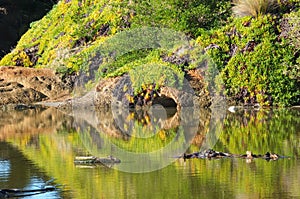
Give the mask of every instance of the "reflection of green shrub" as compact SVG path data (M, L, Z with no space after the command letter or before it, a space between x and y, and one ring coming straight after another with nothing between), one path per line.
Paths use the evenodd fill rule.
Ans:
M174 143L174 147L180 147L182 143L180 142L181 141L184 141L184 137L182 135L182 132L176 128L167 130L161 129L157 127L157 129L150 129L154 126L142 126L139 124L135 123L134 128L131 135L130 139L126 141L118 139L113 138L109 138L114 144L120 148L126 150L124 151L137 152L148 153L159 150L165 147L171 143L172 142L174 142L174 139L177 133L182 136L178 136L180 141L179 141Z
M275 152L284 155L290 155L294 153L294 151L299 151L299 135L300 135L298 118L300 114L300 112L296 110L286 109L278 109L276 110L262 110L258 111L252 110L241 110L235 114L229 114L224 121L224 130L220 137L218 144L222 147L226 146L231 153L242 153L250 149L256 153ZM244 142L244 146L240 144Z
M276 104L279 105L289 105L299 103L299 98L300 94L299 87L299 82L285 75L286 71L290 70L288 66L292 65L296 61L294 55L295 49L284 41L279 41L277 34L278 30L276 24L278 18L267 15L268 16L261 16L256 19L247 18L237 19L232 23L219 30L212 31L208 34L198 38L199 44L205 47L214 44L218 47L208 49L207 52L211 56L218 66L221 71L221 75L225 83L227 95L232 97L236 100L245 103L260 103L264 105Z

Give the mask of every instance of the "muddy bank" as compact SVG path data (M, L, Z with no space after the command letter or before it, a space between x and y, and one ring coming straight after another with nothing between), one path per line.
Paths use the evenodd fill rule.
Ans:
M10 67L0 67L0 105L13 104L29 104L40 103L51 106L70 107L71 92L73 91L76 80L76 76L71 76L62 78L60 74L56 74L52 69L39 69L8 66ZM159 104L165 107L169 107L171 106L180 110L182 106L189 107L195 106L208 108L211 104L211 97L206 89L203 78L201 76L199 71L195 70L191 70L186 72L185 79L187 87L180 90L176 88L166 87L161 87L154 96L141 106L143 107L150 106L154 104ZM124 92L124 87L130 87L131 85L130 79L128 75L123 75L123 76L101 79L93 92L90 92L85 96L71 100L72 102L72 106L88 106L93 105L98 108L109 107L117 104L125 106L129 106L130 104L128 97L130 95L134 97L132 90L128 89ZM134 108L137 104L137 102L133 102ZM140 95L143 99L145 102L145 96Z

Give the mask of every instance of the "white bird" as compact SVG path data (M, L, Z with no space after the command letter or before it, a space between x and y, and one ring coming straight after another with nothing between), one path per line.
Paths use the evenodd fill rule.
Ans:
M236 106L230 106L228 109L230 112L235 113L236 111Z

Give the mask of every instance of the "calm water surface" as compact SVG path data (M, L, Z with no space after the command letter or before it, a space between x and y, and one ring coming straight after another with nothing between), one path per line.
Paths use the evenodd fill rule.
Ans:
M233 113L223 109L215 110L202 110L194 112L180 113L173 110L165 110L159 107L148 111L100 110L96 112L88 110L68 110L60 111L54 108L40 108L20 111L4 108L0 112L0 189L16 188L23 189L32 189L42 187L48 180L55 179L47 185L57 186L57 190L24 198L159 198L300 198L300 164L299 160L300 144L300 109L280 109L266 110L240 109ZM192 159L185 161L174 157L180 155L184 152L193 152L209 148L237 154L244 154L248 149L257 154L263 154L268 151L288 156L273 162L260 159L249 161L237 158L211 159ZM74 165L74 157L90 155L101 157L112 155L121 159L122 163L113 165Z

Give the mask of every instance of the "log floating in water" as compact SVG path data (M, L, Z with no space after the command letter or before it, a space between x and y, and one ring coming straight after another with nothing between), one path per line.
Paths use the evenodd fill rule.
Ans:
M26 190L18 189L0 189L0 198L20 197L30 196L38 194L41 194L47 192L56 190L56 187L52 186L49 186L45 187L37 189L30 189Z
M76 156L74 162L76 164L113 164L120 163L121 161L121 160L117 158L112 156L104 157L87 156Z

